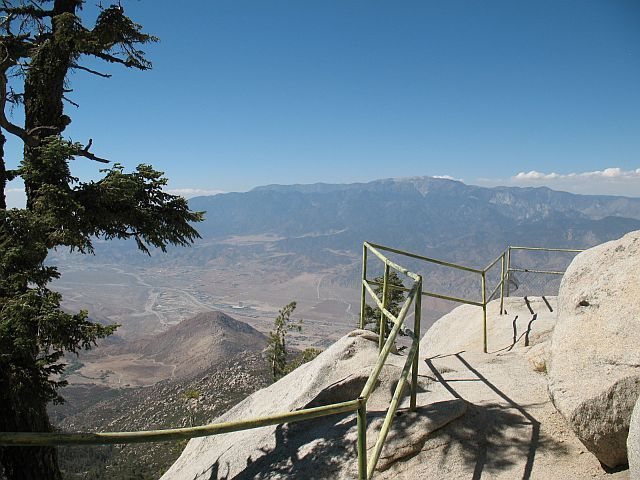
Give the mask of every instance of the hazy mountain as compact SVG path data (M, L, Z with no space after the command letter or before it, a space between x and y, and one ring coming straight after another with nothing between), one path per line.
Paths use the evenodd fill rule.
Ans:
M339 251L360 252L362 241L366 240L453 259L463 259L481 264L509 244L521 244L586 247L640 228L640 198L577 195L544 188L526 188L506 187L486 188L466 185L462 182L428 177L404 178L352 184L274 185L259 187L245 193L231 193L190 199L191 208L206 211L206 219L198 228L206 239L220 239L225 237L272 234L271 248L300 254L324 265L341 261ZM216 248L208 246L210 253L216 255Z
M458 181L428 177L416 177L347 184L271 185L256 188L248 192L191 198L191 209L206 211L205 221L196 226L204 238L190 248L170 248L168 255L156 254L150 259L136 252L134 244L123 242L100 242L95 245L100 261L124 264L171 264L177 268L187 265L202 267L213 261L221 261L231 265L248 260L260 262L263 266L295 271L317 271L341 265L355 270L344 269L342 282L356 281L357 260L365 240L479 267L484 265L508 245L525 245L586 248L640 228L640 198L579 195L542 188L499 187L489 188L467 185Z

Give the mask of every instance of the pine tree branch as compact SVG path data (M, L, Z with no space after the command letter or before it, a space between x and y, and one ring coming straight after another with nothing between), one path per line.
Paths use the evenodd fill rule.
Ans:
M64 95L62 97L63 101L64 100L77 108L81 107L80 106L79 104L73 101Z
M113 55L98 51L86 51L85 54L92 55L96 57L106 61L110 63L116 63L121 64L128 67L137 67L139 68L137 63L131 59L123 59L114 55Z
M14 7L6 7L0 8L0 13L6 14L10 16L27 16L35 18L41 19L49 17L53 17L55 11L51 10L45 10L33 5L28 6L24 6Z

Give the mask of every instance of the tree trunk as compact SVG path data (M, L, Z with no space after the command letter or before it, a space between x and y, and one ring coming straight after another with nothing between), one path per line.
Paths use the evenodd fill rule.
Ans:
M6 209L6 199L5 192L7 181L6 170L4 158L4 146L7 140L0 130L0 209Z
M52 20L52 36L43 43L32 57L25 79L24 105L25 109L25 130L30 131L41 128L37 135L42 138L47 136L61 134L71 120L64 114L63 101L65 80L73 58L72 46L68 38L69 30L73 28L69 15L75 15L75 10L80 2L76 0L56 0L54 7L54 16ZM38 191L43 183L59 184L60 178L41 178L36 182L25 178L25 190L27 198L27 208L31 210L38 195ZM47 171L51 175L58 173L55 169L47 169L43 167L37 148L25 146L24 155L25 164L41 172Z
M0 479L17 480L62 480L58 466L56 449L48 447L0 447ZM38 402L34 405L25 398L7 398L2 394L2 409L0 409L0 431L36 431L43 432L52 430L46 411L46 405L42 402ZM7 379L3 374L1 380L4 384Z
M70 121L63 113L64 84L72 59L72 46L64 35L72 25L69 14L75 14L76 9L82 2L78 0L56 0L54 4L54 13L52 34L32 57L25 79L25 127L28 131L40 127L52 127L38 131L38 137L61 134ZM4 375L0 376L0 397L2 405L0 412L0 431L19 431L48 432L53 430L46 409L46 401L23 392L20 385L11 385L11 379ZM8 480L61 480L61 475L58 465L56 448L45 447L0 447L0 463L4 468L4 474ZM43 184L59 184L55 169L45 169L38 149L25 146L24 159L25 164L40 172L48 172L52 177L40 177L36 180L25 180L25 190L27 197L27 209L33 209L40 189ZM33 357L23 361L34 365L37 363L38 352L34 352ZM33 330L30 334L36 337L38 333L31 324Z

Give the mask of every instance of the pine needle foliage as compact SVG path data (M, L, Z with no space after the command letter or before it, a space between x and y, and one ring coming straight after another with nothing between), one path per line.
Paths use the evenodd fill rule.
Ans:
M405 301L406 297L405 292L399 289L391 288L390 286L404 287L402 281L396 272L392 270L389 272L388 279L387 298L386 309L392 314L397 317ZM379 334L380 330L380 323L381 311L377 306L374 308L365 304L364 313L365 326L369 325L371 330ZM380 276L373 279L377 284L373 290L379 300L382 301L383 295L383 287L384 277ZM386 323L385 333L387 337L393 326L393 324L385 315L384 319ZM398 334L403 335L404 333L401 329Z
M280 310L274 322L274 329L269 333L266 353L269 366L271 370L273 381L276 381L294 370L300 366L312 360L320 354L322 350L314 348L307 348L296 355L290 360L291 354L287 349L286 344L286 337L289 331L302 331L303 320L293 321L290 317L296 307L296 302L291 302Z
M273 380L276 381L290 371L288 368L288 353L286 343L287 333L293 330L300 332L302 329L302 320L295 321L290 318L296 307L295 301L288 304L279 311L274 323L274 329L269 333L267 345L267 359L271 369Z

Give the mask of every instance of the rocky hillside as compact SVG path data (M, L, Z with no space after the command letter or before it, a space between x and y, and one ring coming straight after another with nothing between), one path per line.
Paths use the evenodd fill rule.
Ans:
M181 427L207 423L258 389L268 385L270 377L263 351L266 345L265 336L247 324L217 311L201 313L174 326L163 333L134 342L124 341L99 348L82 357L79 368L68 376L72 383L60 393L68 400L64 405L50 407L51 416L63 431L131 431ZM158 443L123 446L77 447L61 449L61 458L66 478L99 479L158 478L180 453L184 444ZM126 378L134 385L155 384L141 388L122 388L122 384L96 384L88 381L87 372L109 372L108 377ZM83 380L73 384L74 379Z
M71 384L100 384L113 387L150 385L162 380L186 378L196 375L211 367L224 362L242 352L254 353L261 352L266 346L266 336L249 325L218 311L207 311L187 319L159 334L138 340L132 341L121 340L120 342L103 345L81 355L80 360L71 357L72 365L77 365L69 370L67 378Z
M150 387L124 390L117 396L93 405L64 419L59 425L63 431L128 431L183 427L208 423L255 391L270 384L270 375L264 358L258 352L233 356L210 367L191 380L165 381ZM180 454L185 443L170 443L136 444L125 446L64 447L59 450L65 479L97 480L102 479L157 479Z
M497 300L488 305L489 354L481 353L481 309L462 306L440 319L421 341L418 404L416 413L403 409L396 415L375 479L449 479L488 478L507 480L518 478L550 480L595 478L628 479L627 448L618 438L626 439L633 407L638 396L640 382L637 346L640 341L640 307L637 296L640 231L578 255L566 275L557 301L553 298L507 298L505 315L499 315ZM348 479L356 475L355 418L351 414L192 440L178 460L165 474L162 480L314 478ZM315 359L264 390L258 391L218 419L230 421L357 398L377 357L376 338L369 332L357 331L345 336ZM376 391L368 404L367 449L371 451L403 359L401 354L391 354Z
M220 363L244 351L256 352L266 348L266 337L261 333L246 323L237 320L221 312L214 311L200 313L189 319L183 321L162 333L145 340L136 341L124 346L119 347L121 352L139 353L144 358L167 364L175 365L174 377L187 377Z

